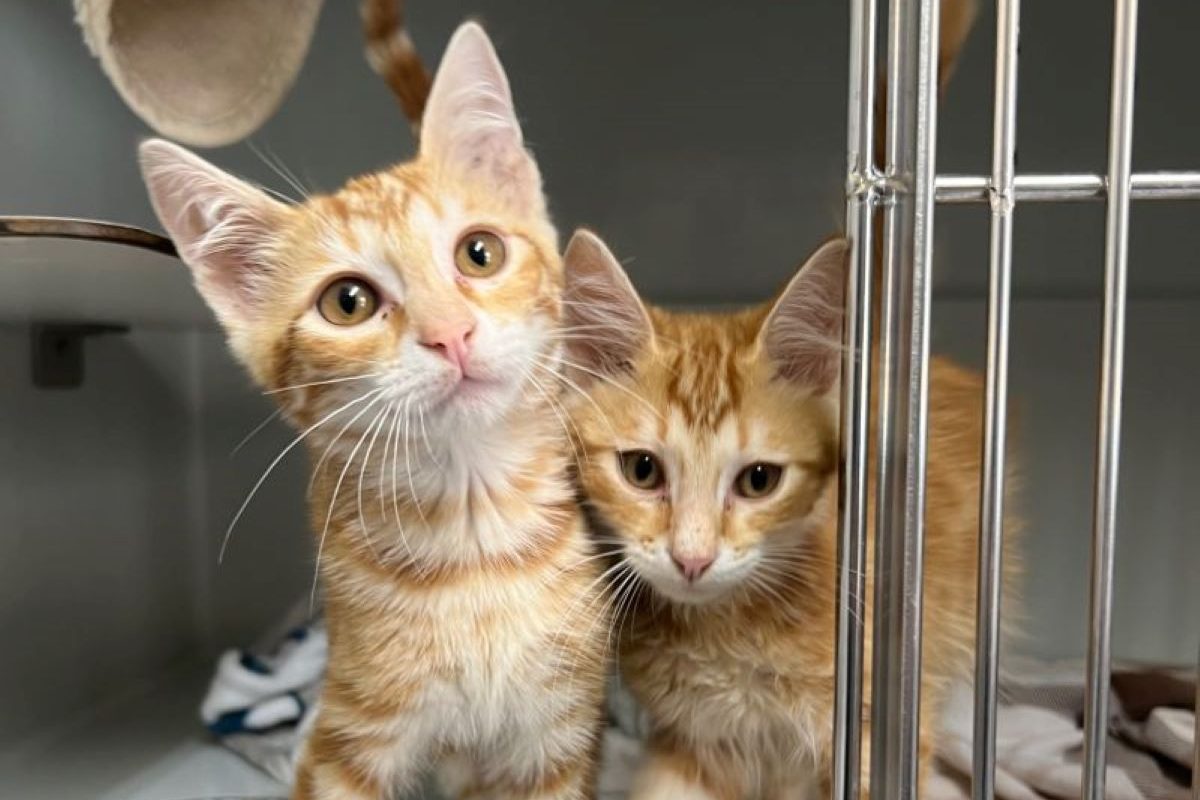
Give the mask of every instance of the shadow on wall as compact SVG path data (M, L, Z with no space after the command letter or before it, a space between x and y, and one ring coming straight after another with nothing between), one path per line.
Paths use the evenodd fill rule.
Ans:
M273 437L264 431L260 444L232 460L227 455L266 404L226 356L217 335L172 331L140 331L88 341L85 385L75 390L50 391L34 388L28 379L30 345L26 328L0 328L0 373L10 376L0 397L0 519L0 640L7 644L0 665L0 748L23 737L31 727L62 718L182 658L211 659L214 647L254 642L305 590L312 562L303 505L303 455L286 465L248 512L224 566L216 566L216 551L227 520L257 476Z
M31 725L59 717L180 656L196 645L199 585L192 558L198 512L192 466L192 405L186 364L190 361L186 339L176 334L142 333L105 337L87 342L86 383L76 390L51 391L34 388L29 379L29 338L26 329L6 328L0 331L0 371L10 376L0 397L0 468L5 473L0 487L4 534L0 539L0 641L7 642L0 666L0 736L22 736Z

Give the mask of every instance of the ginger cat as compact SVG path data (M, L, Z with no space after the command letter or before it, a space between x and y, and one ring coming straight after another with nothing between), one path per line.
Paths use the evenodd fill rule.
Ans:
M642 304L615 258L593 234L579 231L566 251L568 315L575 359L601 378L570 409L581 447L577 473L598 533L615 554L614 579L629 615L617 621L620 674L652 720L649 756L635 783L634 800L828 797L834 670L838 402L845 240L836 239L819 248L774 302L732 314L675 314ZM950 679L969 668L973 646L982 394L981 377L936 358L931 367L925 566L924 663L920 749L923 767L929 763L938 698ZM869 652L865 688L870 687Z
M373 800L394 797L414 788L427 767L436 767L452 797L583 799L592 796L602 714L607 626L600 602L597 564L567 477L567 442L557 408L563 271L536 164L523 145L506 77L482 28L469 23L459 28L445 53L424 112L419 155L412 161L351 181L339 192L287 206L166 141L150 140L141 146L141 165L154 207L228 335L231 349L298 430L315 464L311 507L331 657L316 720L297 768L294 799ZM580 609L591 607L592 618L580 624Z

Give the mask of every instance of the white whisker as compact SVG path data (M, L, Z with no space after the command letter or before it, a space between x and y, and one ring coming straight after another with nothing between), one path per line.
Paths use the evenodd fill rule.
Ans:
M259 423L247 434L243 437L231 451L229 455L230 459L234 456L255 436L264 429L270 423L282 414L282 408L276 408L272 413Z
M375 389L345 404L312 425L291 441L275 458L256 482L234 516L227 529L220 548L218 558L218 564L222 563L233 529L260 488L281 460L298 444L315 430L344 411L358 404L379 393L383 389Z
M270 389L263 392L264 395L271 395L305 388L361 380L384 375L387 373L380 371L355 375L340 377L303 383Z
M374 556L377 562L382 563L378 552L375 548L372 538L365 521L363 510L363 481L370 462L370 457L376 441L386 421L387 416L393 404L387 404L381 409L372 422L369 430L374 429L369 443L364 455L359 474L356 499L359 523L364 540Z
M362 434L346 460L337 480L330 499L329 507L317 548L315 563L312 589L310 595L310 612L315 606L315 600L319 574L321 558L323 554L324 546L342 484L349 468L367 436L369 429ZM384 397L380 393L363 408L364 413Z

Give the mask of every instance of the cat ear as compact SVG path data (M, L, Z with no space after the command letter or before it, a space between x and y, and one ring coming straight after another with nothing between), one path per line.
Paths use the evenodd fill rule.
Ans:
M640 351L653 343L654 335L649 315L627 275L602 240L588 230L576 230L565 251L564 326L569 357L580 366L581 379L595 378L595 374L608 376L626 372Z
M149 139L139 146L140 167L156 214L176 246L183 261L191 268L199 291L226 327L238 328L251 318L261 295L259 288L265 273L270 269L267 256L287 207L269 197L263 191L225 173L186 150L163 140Z
M541 179L535 163L524 146L507 78L488 36L478 24L469 22L460 26L452 37L437 71L423 118L420 148L421 156L467 177L485 182L491 192L523 211L542 209Z
M848 243L843 239L835 239L825 244L813 254L783 290L765 319L759 333L760 344L776 367L778 375L822 393L829 391L837 382L841 360L844 281Z

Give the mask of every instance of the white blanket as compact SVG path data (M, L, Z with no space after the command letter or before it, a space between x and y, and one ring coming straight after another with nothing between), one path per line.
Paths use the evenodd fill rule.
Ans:
M320 623L294 628L279 645L264 654L232 650L222 656L201 710L202 721L223 743L285 784L291 784L296 754L312 720L327 653L326 635ZM996 792L997 800L1072 800L1082 795L1082 732L1078 719L1082 703L1082 671L1072 667L1041 677L1007 682L1004 693L1011 701L998 709ZM1192 710L1165 707L1152 709L1144 721L1123 718L1120 699L1113 694L1114 731L1123 730L1123 737L1110 736L1106 797L1110 800L1187 800L1188 791L1177 775L1191 766L1195 718ZM649 721L616 679L610 687L599 800L619 800L627 795ZM951 692L943 714L937 769L922 794L928 800L967 800L972 757L973 698L970 686L960 685ZM1179 763L1174 778L1148 752Z

